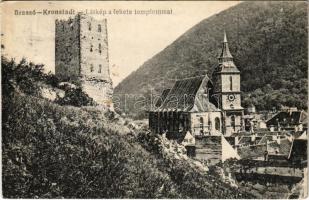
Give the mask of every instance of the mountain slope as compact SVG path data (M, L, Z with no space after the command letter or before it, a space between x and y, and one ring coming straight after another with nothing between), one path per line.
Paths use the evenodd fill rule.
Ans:
M243 105L254 104L261 110L285 105L306 108L307 88L307 4L303 2L244 2L200 22L155 56L147 61L137 70L132 73L117 86L114 92L117 106L127 113L140 113L149 108L150 93L157 95L161 93L163 89L172 87L173 83L178 79L197 75L206 74L210 76L217 63L217 57L220 50L223 37L223 29L227 32L230 49L234 57L235 63L241 71L241 88L243 92ZM124 94L127 94L125 99Z

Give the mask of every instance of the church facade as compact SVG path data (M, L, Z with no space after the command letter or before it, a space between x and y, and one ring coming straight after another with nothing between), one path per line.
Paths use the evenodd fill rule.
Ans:
M171 89L164 90L158 102L157 100L155 109L149 111L149 126L152 131L156 133L166 133L169 138L176 138L183 137L188 132L194 136L219 135L229 136L236 132L242 131L243 123L243 109L241 106L240 73L233 61L233 58L229 50L226 34L224 32L224 37L221 54L218 58L218 64L210 79L207 75L178 80Z

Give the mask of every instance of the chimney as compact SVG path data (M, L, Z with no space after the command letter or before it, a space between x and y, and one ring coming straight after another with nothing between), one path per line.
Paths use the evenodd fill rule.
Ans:
M235 146L239 144L239 140L238 136L235 136Z
M251 142L254 142L256 139L256 134L252 134L251 137Z
M277 133L277 140L276 138L277 144L281 144L280 134L279 136Z

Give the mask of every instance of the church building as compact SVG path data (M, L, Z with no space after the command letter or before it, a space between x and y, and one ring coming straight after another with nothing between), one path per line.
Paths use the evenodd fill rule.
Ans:
M243 108L241 107L240 72L234 64L232 56L229 49L225 32L224 37L221 54L218 58L218 64L216 67L211 79L206 75L178 80L171 89L164 90L160 98L157 102L154 109L149 112L149 126L152 131L156 133L166 133L168 138L176 138L183 137L188 132L194 136L221 135L228 136L241 130L243 126Z

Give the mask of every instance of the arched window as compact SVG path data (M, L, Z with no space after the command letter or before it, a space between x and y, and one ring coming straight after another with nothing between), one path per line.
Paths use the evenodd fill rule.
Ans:
M91 43L90 48L90 52L94 51L93 50L93 45Z
M231 126L235 132L236 125L235 124L235 116L233 116L235 115L231 116Z
M230 81L230 89L232 92L233 87L232 83L233 85L232 80L232 76L229 77Z
M91 64L90 67L90 72L94 72L93 71L94 67L93 69L93 64Z
M101 32L101 25L99 23L98 28L98 32Z
M217 116L215 119L215 128L218 132L220 129L220 120Z
M86 23L88 24L88 30L91 31L91 23L90 22Z
M203 131L204 131L204 121L203 117L200 117L200 130Z
M210 132L212 129L212 120L211 122L209 115L208 117L208 126L210 128L208 128Z
M99 49L99 50L100 55L102 51L101 50L101 44L100 42L98 47Z
M98 73L101 73L102 67L101 63L100 65L99 63L99 68Z

